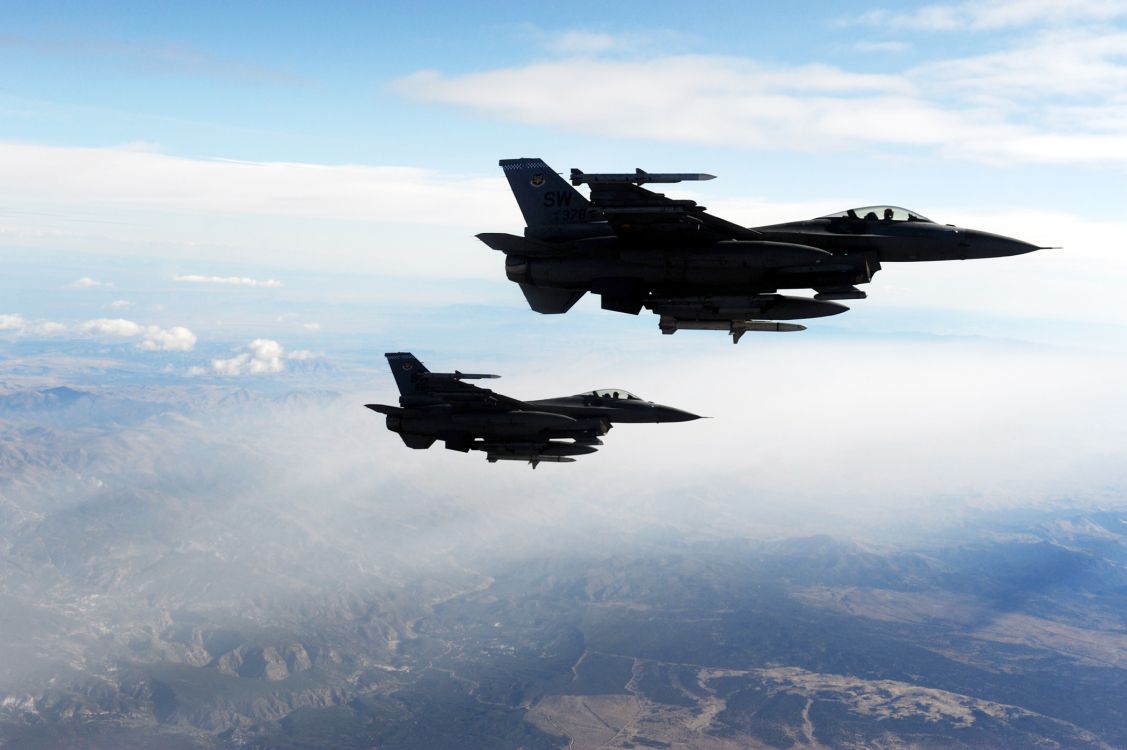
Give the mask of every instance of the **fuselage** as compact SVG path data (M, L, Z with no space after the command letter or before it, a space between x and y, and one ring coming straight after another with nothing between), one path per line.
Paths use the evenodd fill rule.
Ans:
M387 417L388 430L404 434L425 435L446 441L538 439L566 438L579 439L604 435L610 428L610 422L597 418L578 418L557 412L542 409L514 411L456 410L445 406L401 409Z
M603 292L616 286L642 286L655 293L678 293L695 290L759 291L863 283L867 282L879 266L866 257L836 257L832 252L789 241L726 241L705 245L683 244L678 245L620 246L608 251L603 247L591 252L580 242L575 243L574 255L540 258L512 254L506 260L506 274L510 280L520 283Z
M583 394L527 402L538 409L568 416L577 419L599 419L611 423L655 423L697 420L699 416L685 411L643 400L622 389L603 389Z
M836 255L871 254L881 263L977 259L1018 255L1038 250L1038 246L1001 235L932 222L910 212L894 207L871 207L815 219L753 228L767 239L780 242L798 243L825 250ZM896 217L906 214L914 218L880 218L881 211L893 211Z
M527 234L537 240L559 243L558 255L523 254L515 249L507 251L506 272L511 281L541 286L585 290L614 295L624 289L636 294L640 287L652 294L755 293L825 287L843 287L869 282L883 263L975 259L1016 255L1038 250L1038 246L1001 235L932 222L910 211L895 207L873 206L814 219L750 228L747 239L715 241L677 230L666 235L649 231L632 240L628 231L617 237L606 222L540 228ZM892 212L890 218L878 218L884 212Z
M401 434L422 435L448 441L485 440L511 441L522 439L570 439L581 440L606 435L613 423L654 423L698 420L698 415L641 399L623 389L603 389L587 393L525 402L529 408L508 411L439 405L412 407L392 407L373 405L374 410L387 414L387 429Z

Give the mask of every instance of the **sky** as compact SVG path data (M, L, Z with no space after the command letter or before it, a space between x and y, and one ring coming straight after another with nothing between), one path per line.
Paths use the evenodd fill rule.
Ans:
M618 472L645 472L654 455L675 455L662 468L679 476L718 471L736 484L749 465L782 486L806 465L825 466L799 482L811 497L857 481L875 498L926 485L933 494L978 491L997 497L1024 475L1027 496L1060 497L1079 476L1105 490L1125 444L1119 383L1126 374L1127 327L1124 195L1127 173L1127 3L1119 0L883 3L876 1L786 4L635 2L603 3L7 3L0 40L0 355L12 361L113 356L157 383L203 382L267 387L319 360L388 397L381 353L411 349L435 369L501 371L499 390L530 398L611 385L710 416L683 445L636 429L614 440ZM604 313L589 296L569 316L539 317L504 277L502 259L472 236L483 231L520 233L523 224L496 161L539 155L557 170L709 172L719 179L664 191L695 199L729 220L751 226L807 218L861 205L900 204L931 218L1064 249L986 261L886 265L851 311L780 338L748 336L734 349L726 336L708 331L659 336L655 318ZM946 466L968 466L959 482L918 482L940 457ZM434 455L432 465L456 466L468 457ZM47 375L74 381L76 369L61 366ZM372 421L372 441L391 439Z

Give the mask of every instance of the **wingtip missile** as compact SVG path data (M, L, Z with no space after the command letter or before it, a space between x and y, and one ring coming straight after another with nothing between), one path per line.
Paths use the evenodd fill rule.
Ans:
M495 374L469 373L465 373L455 370L454 375L456 379L464 380L469 379L498 379L502 376Z
M582 184L607 183L617 183L641 185L647 183L676 183L684 181L703 181L715 179L715 175L704 173L649 173L638 167L634 173L585 173L574 167L570 173L570 181L575 187Z
M497 379L502 376L495 374L473 373L463 373L457 370L452 373L437 373L429 372L422 375L425 379L431 381L456 380L454 381L479 379Z

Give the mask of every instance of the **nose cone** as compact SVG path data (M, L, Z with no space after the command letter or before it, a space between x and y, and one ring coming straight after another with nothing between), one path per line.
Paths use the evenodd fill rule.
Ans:
M1018 240L1000 235L976 230L965 230L963 240L966 244L966 258L974 259L1013 256L1028 253L1042 248L1038 246Z
M654 410L657 423L668 422L680 422L697 420L701 418L700 416L689 412L665 406L655 405Z

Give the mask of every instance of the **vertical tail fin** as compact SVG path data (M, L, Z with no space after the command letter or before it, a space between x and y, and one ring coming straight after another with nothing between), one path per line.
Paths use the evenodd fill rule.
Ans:
M416 394L420 391L421 375L430 371L412 354L407 352L385 354L401 395L411 395Z
M539 158L519 158L515 159L503 159L499 161L524 217L527 227L533 227L582 223L594 220L593 212L587 199Z

